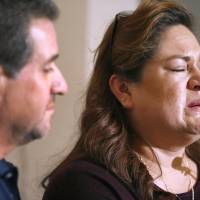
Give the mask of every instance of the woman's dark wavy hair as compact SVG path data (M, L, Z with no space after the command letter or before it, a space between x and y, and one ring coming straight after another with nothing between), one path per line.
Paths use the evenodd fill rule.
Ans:
M102 164L128 184L132 185L140 199L151 200L155 199L153 188L153 181L146 168L137 158L133 151L132 141L134 141L135 132L129 126L127 116L124 109L112 93L109 86L109 80L112 74L116 74L130 81L136 82L140 81L144 65L155 53L158 47L159 41L164 31L168 28L175 25L183 25L192 31L192 16L184 7L170 0L144 0L130 16L124 13L118 14L115 19L108 28L101 43L96 52L96 62L86 95L86 100L84 109L81 116L81 125L80 129L81 135L76 145L70 154L52 173L49 180L56 178L58 174L64 172L70 161L86 156L90 157L94 160ZM194 156L200 155L200 153L196 154L199 144L196 143L187 149L189 155L196 160L200 159ZM176 199L173 196L169 199Z

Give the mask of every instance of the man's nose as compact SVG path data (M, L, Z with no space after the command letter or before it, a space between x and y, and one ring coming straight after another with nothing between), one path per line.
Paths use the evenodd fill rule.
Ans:
M64 78L62 74L59 70L58 68L57 71L55 75L54 79L52 83L52 92L53 94L62 95L66 94L68 90L68 86L67 83Z

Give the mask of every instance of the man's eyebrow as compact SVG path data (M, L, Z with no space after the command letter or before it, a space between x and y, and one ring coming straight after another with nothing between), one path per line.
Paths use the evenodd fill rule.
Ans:
M49 63L54 62L57 58L58 60L59 54L56 54L54 55L44 63L44 65L48 65Z

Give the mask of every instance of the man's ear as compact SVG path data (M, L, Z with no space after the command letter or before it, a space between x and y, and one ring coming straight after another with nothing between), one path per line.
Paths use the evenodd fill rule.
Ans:
M5 89L7 80L8 80L8 77L6 73L5 72L5 71L1 65L0 66L0 97L2 95Z
M130 90L130 83L127 81L121 78L115 74L114 74L110 77L109 81L109 85L111 90L114 95L118 100L121 104L122 106L128 109L133 107L133 101L132 94Z

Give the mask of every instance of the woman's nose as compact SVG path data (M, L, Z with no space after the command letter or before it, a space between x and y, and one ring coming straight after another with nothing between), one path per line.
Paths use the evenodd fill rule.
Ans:
M199 91L200 89L200 69L198 68L197 70L196 68L192 75L188 81L187 88L194 91Z

